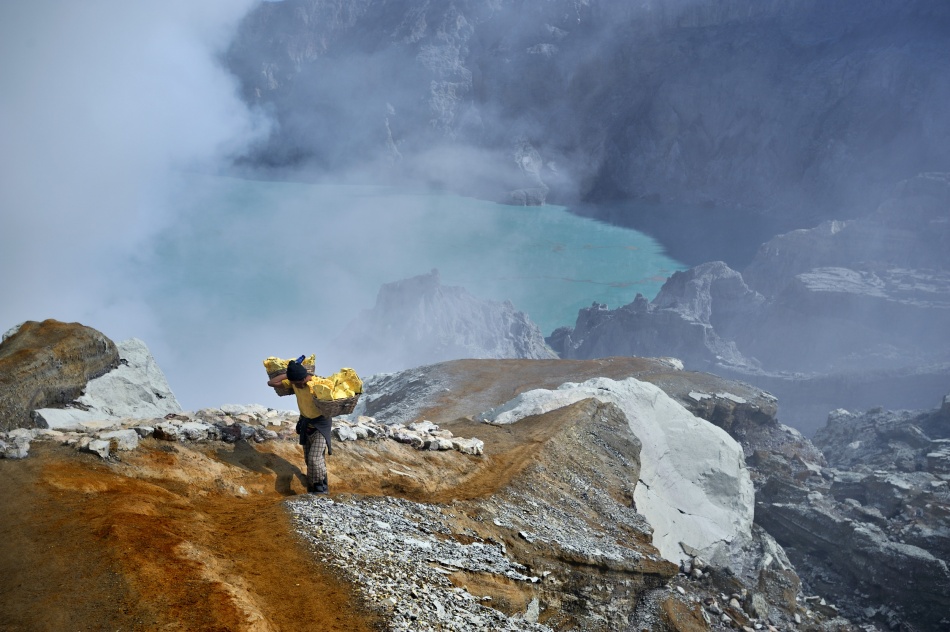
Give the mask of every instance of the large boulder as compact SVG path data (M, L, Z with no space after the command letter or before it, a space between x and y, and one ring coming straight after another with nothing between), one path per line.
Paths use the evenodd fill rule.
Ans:
M50 319L42 322L28 321L7 332L0 343L0 429L43 427L43 423L34 419L30 413L36 409L65 405L80 396L88 382L119 366L120 356L115 344L99 331L77 323L65 323Z
M695 551L717 564L727 566L734 551L751 540L754 492L741 447L724 431L696 417L655 386L632 378L620 381L597 377L581 384L567 383L555 390L537 389L520 394L509 402L482 414L479 419L494 424L511 424L529 416L542 414L588 398L615 404L625 413L632 432L642 444L640 479L634 492L635 505L654 528L653 543L666 559L679 562L690 557L689 551Z
M161 370L143 341L133 338L117 344L120 361L119 366L105 374L88 382L81 395L68 402L66 408L39 408L33 414L38 426L56 429L74 428L82 422L120 418L143 419L159 418L169 414L180 413L182 409Z
M459 358L557 358L556 354L547 346L538 326L510 303L478 299L460 287L442 285L438 271L434 270L430 273L384 285L380 288L374 308L363 312L347 326L341 337L350 356L358 356L364 366L372 366L378 371L390 371Z

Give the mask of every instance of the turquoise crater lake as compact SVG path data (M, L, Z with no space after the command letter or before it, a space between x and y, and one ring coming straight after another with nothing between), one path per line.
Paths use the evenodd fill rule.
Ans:
M443 285L462 286L478 298L510 301L537 323L545 335L564 325L573 326L578 311L596 301L614 307L630 303L638 292L652 300L669 275L686 267L667 256L659 243L642 233L580 217L559 206L518 207L455 196L364 186L345 186L250 180L213 176L190 176L188 184L172 196L182 220L165 231L156 251L167 274L157 292L166 297L185 295L214 297L216 313L265 321L285 309L300 309L324 331L340 332L361 310L372 307L380 285L439 269Z

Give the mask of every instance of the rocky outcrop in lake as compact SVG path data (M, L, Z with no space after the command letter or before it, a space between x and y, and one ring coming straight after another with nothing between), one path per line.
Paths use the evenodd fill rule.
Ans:
M364 311L345 328L339 339L349 357L359 357L363 363L376 367L381 371L392 371L459 358L556 358L556 354L548 347L538 326L510 303L479 299L460 287L442 285L438 270L426 274L384 285L380 288L374 308Z

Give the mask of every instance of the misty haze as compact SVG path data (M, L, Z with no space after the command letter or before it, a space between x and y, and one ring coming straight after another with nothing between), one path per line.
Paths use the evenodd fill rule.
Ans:
M159 412L194 421L194 411L231 405L251 416L295 407L266 385L262 359L314 354L321 376L351 366L366 380L367 393L354 417L455 414L460 428L519 410L581 411L593 397L591 436L605 431L614 415L646 416L631 400L669 397L737 442L736 491L723 511L750 532L742 553L788 548L768 558L813 595L804 625L797 606L768 593L773 620L749 593L733 623L819 630L936 630L950 627L950 491L950 3L943 0L389 0L225 0L152 2L35 0L0 7L0 263L2 278L0 362L37 321L76 323L102 333L81 343L103 354L79 368L45 359L35 375L60 369L77 384L13 385L19 373L6 365L0 409L23 418L0 421L0 431L34 430L73 411L97 407L78 399L87 383L128 365L113 343L138 338L168 384L154 391ZM690 582L709 558L671 546L660 555ZM544 629L546 606L524 597L506 614ZM430 488L412 482L352 493L424 499ZM730 611L716 594L716 609L697 605L697 629L718 629ZM470 499L505 487L465 482L442 500ZM632 488L616 494L635 510L650 506ZM543 441L528 430L493 447ZM898 589L877 575L882 567L910 581ZM623 382L636 377L657 386L648 396ZM755 564L741 555L734 570L742 583ZM652 619L630 605L629 630ZM863 575L862 559L886 560ZM667 517L648 516L656 534ZM695 474L707 484L722 472Z

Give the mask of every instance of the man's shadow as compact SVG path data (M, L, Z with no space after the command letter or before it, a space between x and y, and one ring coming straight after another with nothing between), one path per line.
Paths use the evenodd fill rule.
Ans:
M234 443L233 451L221 450L216 451L216 456L223 462L251 471L263 474L271 472L275 475L275 491L284 496L296 495L291 486L295 475L306 489L306 477L300 468L280 456L267 452L257 451L254 446L242 438Z

